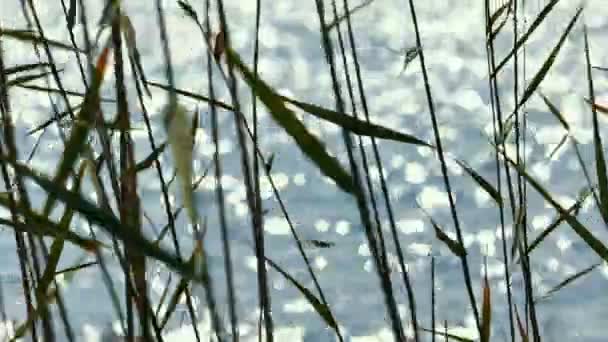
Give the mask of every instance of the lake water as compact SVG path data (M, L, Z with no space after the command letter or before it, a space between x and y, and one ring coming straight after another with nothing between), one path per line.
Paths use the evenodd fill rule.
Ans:
M335 315L349 341L392 341L383 301L354 200L326 180L296 148L260 105L261 151L276 155L271 173L301 238L335 242L331 249L306 249ZM449 153L465 160L483 176L495 182L494 156L485 136L491 133L491 117L484 32L483 1L430 1L416 3L429 74L444 144ZM437 158L427 149L379 140L383 164L423 327L430 327L430 254L436 257L437 320L447 320L451 333L477 337L464 286L460 263L439 240L416 203L425 208L446 231L454 231ZM407 1L378 0L352 17L372 121L432 142L433 138L421 71L417 59L401 73L404 58L395 51L416 45ZM331 108L333 104L330 75L323 56L314 1L285 0L273 2L263 1L260 38L260 75L283 94ZM587 92L581 22L588 24L593 66L608 66L608 7L602 0L591 0L540 89L562 110L581 144L586 165L593 165L591 112L584 102ZM498 210L491 200L454 162L449 169L470 262L475 292L480 299L483 259L487 257L493 304L493 340L505 341L509 339ZM222 180L226 193L241 331L246 341L257 340L257 293L254 255L232 116L225 112L220 113L222 134L221 146L225 175ZM608 265L604 265L537 306L539 322L545 340L604 341L606 333ZM550 159L549 155L565 132L536 94L528 103L527 157L529 170L565 205L571 205L586 184L571 145L566 145ZM531 255L534 291L538 297L572 274L601 261L567 225L562 225ZM80 271L63 290L69 318L88 340L96 341L102 329L116 319L98 267ZM279 341L334 341L334 337L299 292L275 272L271 271L272 305ZM167 22L177 87L206 95L206 63L200 34L174 2L166 0ZM268 256L309 288L314 288L267 181L262 181ZM148 79L165 83L154 1L131 1L124 4L136 31L138 44ZM527 81L537 72L573 16L580 1L562 1L530 39L525 52ZM26 159L36 139L25 131L50 117L51 109L47 95L13 88L11 98L17 127L20 158ZM197 193L201 212L208 220L207 246L221 310L226 313L222 251L213 192L214 182L210 176ZM9 316L20 321L24 319L24 305L12 232L6 228L0 235L2 289ZM234 47L249 62L252 58L256 1L225 1ZM146 214L158 229L166 223L159 184L154 169L143 172L138 185ZM70 42L59 0L35 3L47 37ZM194 166L198 176L211 164L213 150L207 107L201 103ZM56 126L50 126L31 165L48 174L53 174L62 146ZM339 127L300 114L310 130L318 134L337 157L346 165L346 154ZM531 188L528 206L532 238L554 218L555 211ZM65 89L83 90L75 55L56 50L53 57L61 67ZM6 39L4 46L8 66L38 61L30 45ZM25 28L18 0L7 0L0 12L0 23L3 28ZM157 143L165 140L159 113L167 98L163 91L152 88L153 97L145 103L154 120ZM602 242L608 238L592 200L585 202L580 218ZM159 299L168 274L162 266L151 264L150 293L154 301ZM508 64L501 78L504 111L513 109L512 65ZM392 277L404 322L409 322L406 293L396 267ZM597 103L608 103L608 72L594 71ZM136 127L145 127L132 81L127 89ZM174 329L171 341L194 340L187 327L180 329L180 313L170 323ZM139 161L149 153L146 131L133 131ZM518 308L523 308L522 274L517 267L512 280ZM188 252L193 238L183 217L179 218L180 242ZM62 268L75 264L82 254L70 246L61 261ZM203 331L210 331L201 289L196 289ZM90 23L96 23L103 5L102 0L89 3ZM497 41L498 56L504 56L512 43L507 35ZM531 0L526 8L532 18L544 5L544 1ZM167 178L172 172L171 158L164 154L161 161ZM119 287L123 283L119 266L109 267ZM112 97L113 77L109 77L103 93ZM249 94L241 84L241 103L249 105ZM219 97L229 103L228 92L218 83ZM77 220L75 226L83 233L89 232L85 221ZM194 111L198 103L183 98L183 105ZM41 189L33 189L37 206L43 200ZM202 16L203 0L190 1ZM103 108L107 117L115 111L111 103ZM80 42L83 28L77 25L74 31ZM371 175L377 181L378 169L372 166ZM531 24L521 21L520 33ZM92 193L91 184L86 184L84 194ZM52 98L62 108L61 98ZM369 139L363 140L371 153Z

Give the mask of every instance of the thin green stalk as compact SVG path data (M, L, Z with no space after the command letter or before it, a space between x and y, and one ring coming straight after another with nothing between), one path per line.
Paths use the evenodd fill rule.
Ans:
M168 188L165 178L163 174L159 159L155 158L153 162L160 185L165 212L167 219L168 231L170 232L174 249L177 257L181 260L183 260L181 256L181 248L177 237L177 233L175 227L175 221L176 217L172 210L172 206L169 199ZM157 150L156 143L152 131L151 123L148 111L143 98L143 92L135 74L133 74L133 80L137 94L139 104L142 111L148 139L150 146L153 151ZM197 324L197 320L191 293L187 289L185 296L188 311L192 324L193 329L197 342L200 342L200 333ZM133 58L129 57L132 69L135 69Z
M438 124L427 71L422 43L415 7L413 0L408 0L416 38L416 45L419 50L419 59L422 71L426 96L435 139L435 143L441 166L441 170L444 184L447 194L451 213L458 241L462 245L464 245L463 237L452 192L452 188L450 182L445 159L441 137L439 131ZM466 256L462 256L461 261L465 283L467 291L477 327L481 336L481 329L478 310L472 285L468 262Z
M264 324L266 333L267 341L273 340L274 323L271 314L271 310L270 297L267 284L267 274L265 268L265 246L263 225L263 205L261 197L259 174L259 160L256 155L255 146L252 151L253 165L253 173L254 187L253 191L255 195L255 210L252 214L255 219L253 227L257 257L257 269L263 271L258 273L258 277L260 304L260 313L258 334L260 342L262 337L261 331L262 315L264 318ZM253 68L254 76L258 78L259 50L259 37L261 14L261 0L256 0L256 9L255 30L254 47ZM252 95L253 135L253 145L258 146L258 123L257 98L252 88Z
M358 167L353 155L353 145L352 138L347 130L343 129L342 134L346 149L352 176L354 183L354 193L356 200L361 221L362 221L368 241L368 245L372 254L376 269L382 288L386 306L390 319L395 341L401 341L405 340L405 335L398 311L396 301L393 292L389 271L386 266L388 263L382 258L387 256L379 251L380 246L371 223L367 201L362 190L363 187ZM315 0L316 8L320 23L320 27L322 38L322 44L327 62L332 76L332 85L336 103L336 109L340 112L344 112L344 105L337 80L333 52L325 20L322 0Z
M383 234L378 207L373 185L370 174L369 163L366 151L363 147L363 138L359 135L357 139L359 151L361 158L362 166L369 199L374 217L374 221L378 236L378 240L380 243L380 250L383 256L387 254L386 246ZM358 119L357 108L355 102L352 83L348 65L346 58L346 52L339 23L335 30L338 37L338 46L340 49L340 53L346 80L346 86L352 107L354 117ZM338 16L337 11L337 7L334 0L332 0L333 16L335 20ZM382 168L379 164L377 168ZM381 258L386 261L386 257ZM384 265L384 267L388 267L388 265Z
M84 71L83 62L80 54L76 49L78 48L76 42L76 38L72 28L69 24L71 19L70 19L67 8L65 4L65 0L61 0L61 5L68 28L69 38L70 36L70 41L75 50L74 52L83 84L87 88L86 76L88 73ZM81 7L81 12L84 12L84 8ZM74 5L76 4L74 1Z
M541 342L540 333L532 284L532 278L530 256L528 253L522 253L522 269L524 276L527 312L529 316L532 328L533 338L535 342ZM514 102L516 107L515 114L516 144L517 152L516 159L517 163L525 169L526 165L525 148L525 140L523 142L524 154L523 158L521 157L520 144L519 115L517 113L517 105L519 101L518 76L518 56L515 52L514 57L515 64ZM525 181L522 174L518 174L518 186L519 210L523 212L522 222L523 240L523 251L528 250L528 234L526 193L527 189ZM518 36L517 25L517 9L518 1L515 1L514 18L514 49L516 49ZM524 111L524 130L523 139L525 139L526 115ZM524 55L526 50L526 42L523 43ZM514 243L519 243L515 240Z
M395 219L386 181L382 161L375 137L371 137L372 147L376 164L379 171L381 189L386 207L391 231L402 275L408 298L408 302L411 319L412 327L414 331L414 340L419 342L419 337L415 298L408 271L405 265L405 259L397 231ZM346 20L351 51L355 68L355 72L359 94L364 114L367 122L370 123L370 118L367 98L363 84L363 79L361 72L354 33L352 26L351 17L349 10L349 4L347 0L344 0L344 8L346 12ZM353 111L356 112L353 106Z
M41 312L41 321L43 334L43 338L45 341L54 342L56 337L55 334L53 322L53 317L49 308L48 302L44 293L37 292L34 288L34 292L37 303L37 310ZM35 279L34 286L40 283L41 275L41 269L40 262L41 262L38 251L38 246L32 234L27 233L26 236L29 247L30 256L34 281ZM41 237L38 237L38 242L43 243ZM25 216L26 224L29 219Z
M224 255L224 264L228 289L228 301L231 324L232 340L238 342L239 340L238 318L236 308L236 294L234 288L231 250L229 242L228 228L226 221L225 209L223 191L223 186L221 181L222 171L219 155L219 133L217 117L217 113L215 107L211 105L213 138L216 150L214 154L216 185L216 200L218 204L218 210ZM222 1L218 1L218 14L220 18L221 32L218 34L223 34L225 38L225 45L230 46L229 34ZM212 75L212 62L211 49L207 49L207 56L208 88L211 98L215 99ZM230 81L228 85L234 106L238 106L238 100L236 97L236 80L232 68L229 66ZM239 141L241 149L241 157L245 156L247 152L242 143L241 128L239 121L235 117L235 122L239 135ZM206 12L206 28L208 33L211 32L210 27L210 15L207 7ZM251 204L250 188L247 187L249 204ZM248 171L248 163L242 168ZM245 174L247 184L248 179L249 175Z
M435 304L436 299L435 296L435 258L433 255L431 258L431 330L433 331L431 339L432 342L436 342L436 334L434 333L436 326L436 316L435 309L436 311Z
M587 27L586 24L583 28L585 49L586 69L586 73L588 84L589 99L592 104L593 126L594 149L595 155L596 171L599 190L599 200L597 203L604 222L604 226L608 228L608 177L604 151L600 132L597 107L595 105L595 94L590 57L590 51L588 39Z
M120 206L120 218L122 223L135 229L141 234L140 200L137 194L137 179L134 170L135 163L134 158L133 146L129 131L130 127L130 120L124 74L124 66L122 54L121 10L118 6L112 25L112 33L113 48L116 52L114 58L115 87L117 99L118 124L120 131L119 139L120 157L121 203L128 204ZM149 305L145 272L145 257L136 249L125 246L125 252L129 267L125 276L130 277L132 272L135 286L133 296L139 316L140 330L146 339L150 339L148 309ZM126 301L128 308L132 303L131 298L127 296Z
M266 338L269 342L274 341L274 328L267 277L267 273L265 265L265 250L263 233L262 210L258 210L262 203L255 203L254 191L251 178L251 171L245 136L246 124L242 116L237 113L240 112L240 105L238 97L236 79L233 66L231 61L227 59L228 79L228 87L232 102L235 109L234 115L235 125L237 129L237 135L241 156L241 166L244 178L247 202L251 216L253 233L254 237L257 263L258 263L258 290L264 314L264 321L267 333ZM223 36L225 46L231 47L230 32L224 9L223 0L218 0L218 13L220 25L220 32Z
M29 8L31 12L33 18L36 25L36 29L42 39L43 43L43 47L47 57L52 73L54 79L60 91L60 94L69 112L70 117L72 118L76 117L70 108L70 103L68 99L57 69L55 60L48 44L46 43L45 34L38 16L36 9L34 5L33 0L26 0Z
M17 157L17 150L15 141L14 130L11 113L11 107L8 92L4 58L4 52L1 38L0 41L0 112L2 116L3 127L2 142L0 145L0 153L4 154L4 149L6 146L8 157L15 161ZM32 303L30 281L27 272L27 267L30 266L27 254L27 247L23 235L15 231L15 237L21 275L22 287L27 307L28 320L33 318L34 308ZM17 223L21 221L16 209L18 205L22 205L29 210L29 199L24 187L20 175L15 175L14 179L19 195L19 203L14 196L12 182L10 178L6 162L2 161L1 165L4 184L9 196L10 210L13 222ZM31 328L31 335L33 340L37 341L37 331L34 323ZM42 316L46 321L48 316ZM47 331L44 337L49 337ZM27 224L27 217L23 219ZM39 303L40 305L39 298L36 298Z
M56 296L55 300L57 305L60 317L64 327L64 331L66 336L66 339L70 342L75 341L74 333L68 316L67 309L64 302L62 292L57 281L54 281L54 285L56 293ZM43 242L41 245L42 252L46 260L50 257L46 246Z

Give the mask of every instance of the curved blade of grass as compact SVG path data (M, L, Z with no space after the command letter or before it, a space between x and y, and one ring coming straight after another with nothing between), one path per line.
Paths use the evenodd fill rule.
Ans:
M182 0L178 0L177 2L179 6L185 13L188 16L196 22L198 23L198 16L196 12L189 3L186 2Z
M437 238L441 241L445 243L452 253L461 258L467 255L466 249L460 244L456 241L452 239L440 229L440 228L434 220L430 219L435 231Z
M608 262L608 248L599 240L583 225L554 199L544 187L522 167L508 157L505 153L501 151L495 146L494 146L498 152L502 154L503 156L514 168L540 195L560 213L580 238L597 254L604 260Z
M576 13L570 21L564 32L556 45L537 73L534 76L523 93L519 102L513 112L513 113L517 113L522 105L524 105L536 90L548 73L561 49L569 33L570 33L583 10L583 7L579 7Z
M79 156L85 145L85 141L88 135L90 129L89 125L75 125L65 146L61 161L57 169L53 182L60 186L64 184L74 164ZM94 121L94 117L99 108L99 93L108 62L110 50L109 39L98 60L91 84L85 96L82 108L78 114L77 119L88 123ZM55 203L55 197L51 192L44 206L43 215L49 215Z
M564 134L558 143L549 155L549 160L552 160L555 154L561 149L568 140L569 135L568 134Z
M568 277L558 284L552 288L542 297L536 301L545 300L554 294L570 284L580 278L590 273L596 268L602 264L600 263L596 263Z
M570 126L557 106L554 105L546 96L539 92L539 96L543 99L544 103L546 104L550 111L558 120L567 131L570 131Z
M559 0L551 0L541 11L537 17L534 20L528 29L521 37L516 43L512 50L508 53L506 57L499 63L491 75L491 78L494 78L497 74L519 49L524 45L531 35L547 17Z
M425 211L422 207L418 206L419 208L429 220L434 228L436 236L439 240L446 244L449 250L456 256L460 258L464 258L467 254L466 248L459 243L459 242L452 239L445 233L443 231L439 224Z
M171 316L175 311L181 297L186 291L189 285L188 281L182 278L178 284L172 296L169 300L167 306L164 317L159 323L160 328L163 329L168 322Z
M164 238L165 238L170 229L170 224L166 223L160 230L154 242L155 245L159 245ZM181 206L175 210L173 214L175 220L177 220L183 209L183 207Z
M269 86L259 78L254 75L241 60L237 53L229 47L226 47L225 54L229 62L237 68L250 88L254 91L255 95L262 101L275 121L293 138L300 149L310 160L314 162L323 174L333 180L339 188L348 193L355 194L354 182L351 176L334 157L330 156L327 152L324 145L313 135L308 130L297 118L294 112L287 108L279 95Z
M347 129L356 134L401 142L434 148L432 145L417 138L411 135L398 132L384 126L368 123L345 114L341 113L315 105L306 103L277 94L282 100L291 104L320 119L325 120ZM168 91L175 91L176 94L213 104L223 109L230 111L235 111L234 107L217 100L212 101L210 98L181 89L172 89L170 86L151 81L146 81L150 85Z
M27 216L30 221L33 225L26 225L22 223L0 218L0 225L4 225L12 228L20 232L26 232L34 235L53 238L56 239L64 239L86 251L91 251L104 246L102 243L94 239L87 238L68 230L63 232L58 224L41 215L32 211L27 212L22 206L16 206L16 210L22 215ZM0 195L0 206L9 209L10 207L10 203L6 195Z
M487 40L488 44L495 40L496 37L501 31L507 23L508 21L508 17L505 17L496 29L492 31L488 39Z
M135 168L135 172L139 172L144 170L150 168L160 155L165 149L167 145L167 143L165 142L158 146L157 146L155 150L142 161L136 164Z
M456 159L456 163L463 168L466 173L473 178L473 179L486 193L492 197L497 204L502 205L503 200L500 194L494 186L480 175L472 168L465 163L464 161Z
M557 119L568 133L565 134L556 146L550 153L549 157L550 161L560 148L567 142L569 135L570 130L570 126L561 112L546 96L539 92L539 94L543 100L543 101L547 106L549 110Z
M505 10L509 9L509 13L510 11L510 7L512 3L512 0L508 0L510 1L506 2L502 5L491 15L489 19L489 23L490 27L493 27L495 22L496 22L504 12Z
M25 84L18 84L17 87L37 91L47 93L56 94L60 94L64 93L69 96L82 97L86 97L85 93L70 90L66 90L63 92L57 88L53 88L35 85ZM117 100L110 98L100 97L100 102L116 103Z
M302 293L308 302L322 318L328 326L332 328L336 332L338 332L338 326L336 321L329 307L325 305L309 290L301 284L299 282L271 260L265 256L266 262L284 277Z
M489 37L487 37L487 45L494 41L496 37L501 31L508 21L509 15L512 11L511 3L512 5L512 0L508 0L510 1L504 4L490 17L488 25L491 31ZM495 29L494 26L496 22L504 12L505 8L507 11L500 23Z
M172 88L171 86L152 81L146 81L146 83L150 85L170 92L174 92L179 95L198 100L203 101L229 111L235 111L235 108L230 105L218 100L213 100L205 96L187 91L182 89Z
M496 140L497 144L501 145L506 142L513 129L515 122L515 113L513 113L507 117L502 127L502 131L500 131Z
M54 117L42 123L31 129L25 134L30 135L31 135L38 132L39 131L43 130L58 120L60 120L68 116L69 112L67 110L60 113L58 113L57 117ZM77 109L81 108L81 104L73 107L73 110L77 110Z
M321 107L316 105L295 100L284 96L280 96L282 100L291 104L318 118L328 121L344 128L356 134L401 142L411 144L432 147L429 143L423 141L409 134L404 134L382 126L366 122L349 115Z
M34 235L59 239L64 239L67 241L84 250L91 251L104 245L99 241L81 236L73 232L60 233L58 230L58 225L51 221L44 221L42 217L38 216L35 220L41 222L36 224L36 227L29 226L21 223L16 224L12 221L0 217L0 225L8 226L19 232L30 233ZM0 205L8 209L8 202L2 199Z
M488 36L487 43L488 45L492 43L496 38L498 35L506 25L508 22L508 18L509 20L508 14L507 14L496 28L491 32L489 38ZM509 9L509 13L511 11L510 7Z
M593 117L593 139L595 155L596 173L598 181L600 203L599 204L599 210L603 219L605 224L608 224L608 176L602 141L599 126L597 108L591 105ZM588 39L587 27L585 25L583 30L585 47L586 67L588 83L589 98L591 103L595 103L595 94L592 75L590 57L590 51Z
M76 271L100 264L96 261L90 261L92 262L80 263L77 265L63 269L59 270L55 273L55 276L63 274L71 273Z
M546 227L543 231L529 246L526 252L528 254L532 252L541 242L563 222L565 221L565 216L560 214L553 222ZM571 215L576 216L587 198L592 194L592 190L588 187L587 187L581 191L576 202L566 210Z
M404 73L407 69L407 68L411 63L413 61L418 57L421 51L421 49L416 46L409 48L405 50L404 55L403 65L401 71L400 70L400 75Z
M172 279L171 272L168 276L162 292L157 302L156 310L155 311L155 315L156 317L160 317L160 311L162 308L165 302L167 296L169 292L169 286L171 285Z
M24 30L12 29L0 28L0 36L7 36L14 39L26 42L33 42L31 43L41 44L45 43L52 47L72 52L76 52L84 54L86 53L85 51L74 47L72 45L63 43L58 41L40 37L35 34L30 30Z
M556 219L543 230L534 240L529 246L527 250L527 254L529 254L537 247L565 220L565 216L559 215ZM568 213L573 213L573 206L567 209Z
M6 68L4 69L6 75L10 75L14 73L17 73L39 68L42 67L42 68L50 66L50 64L48 63L43 62L41 63L35 63L23 64L12 67Z
M171 316L175 311L182 295L185 293L188 288L189 284L189 280L183 277L179 282L173 294L169 300L165 313L164 318L160 322L160 326L162 330L165 327L169 320ZM203 257L202 250L202 243L196 243L192 255L189 259L188 264L194 266L195 264L195 258L199 258ZM205 267L206 263L204 261L196 263L200 266Z
M71 208L82 215L91 222L99 226L107 232L114 235L120 240L132 248L136 248L147 256L162 262L179 274L186 278L201 281L200 277L194 274L194 270L188 265L183 262L175 255L157 246L146 238L133 228L121 223L112 213L99 208L94 204L79 194L61 187L46 176L38 174L27 166L12 160L4 156L0 156L0 160L4 161L13 167L17 174L30 179L47 192L54 195L57 199L63 202L67 207Z
M104 128L110 131L142 131L146 129L142 127L130 127L126 128L122 127L120 123L116 121L111 122L104 122L103 124ZM71 122L73 126L79 125L80 126L88 126L89 129L94 128L100 125L98 122L86 122L82 120L76 119Z
M52 72L48 71L49 72L45 72L37 74L31 75L27 75L16 77L13 79L9 80L6 82L6 86L10 88L11 87L16 86L35 80L40 79L52 74ZM58 72L59 73L63 71L63 69L59 69Z

